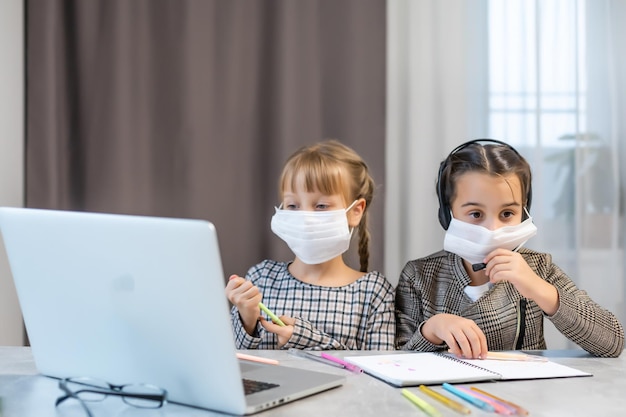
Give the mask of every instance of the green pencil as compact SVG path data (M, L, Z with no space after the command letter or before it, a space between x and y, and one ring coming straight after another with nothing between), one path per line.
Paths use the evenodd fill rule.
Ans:
M274 323L282 327L286 326L285 325L283 321L270 310L261 302L259 302L259 308L267 314Z

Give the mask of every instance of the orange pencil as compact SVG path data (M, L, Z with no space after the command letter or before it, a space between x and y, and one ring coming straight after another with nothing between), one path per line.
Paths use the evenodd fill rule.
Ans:
M243 360L268 364L277 365L279 364L279 361L274 359L265 358L246 354L237 352L236 355L237 358Z
M547 362L548 359L540 356L530 355L523 353L498 352L497 352L488 352L486 356L482 359L504 360L519 361Z
M469 388L474 391L475 391L502 403L508 405L513 408L517 411L517 414L524 415L529 415L528 411L518 405L511 402L498 397L492 394L486 392L478 388L472 386L472 387Z

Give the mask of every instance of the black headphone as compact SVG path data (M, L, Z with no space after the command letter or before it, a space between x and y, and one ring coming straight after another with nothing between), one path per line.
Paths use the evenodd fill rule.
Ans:
M510 145L502 141L498 140L485 138L486 139L477 139L466 142L453 149L440 165L438 173L436 189L439 203L438 218L440 223L445 230L447 230L451 221L451 209L448 203L444 201L443 185L441 180L443 172L446 169L450 162L450 158L456 153L465 148L473 144L481 143L485 142L495 144L503 145L510 149L521 158L522 157L517 150ZM526 208L530 209L532 197L532 187L529 185Z

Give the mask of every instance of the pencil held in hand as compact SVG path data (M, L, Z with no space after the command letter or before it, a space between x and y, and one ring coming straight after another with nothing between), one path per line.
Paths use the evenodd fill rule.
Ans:
M268 315L273 322L278 325L282 327L286 326L285 325L283 321L270 310L261 302L259 302L259 308Z

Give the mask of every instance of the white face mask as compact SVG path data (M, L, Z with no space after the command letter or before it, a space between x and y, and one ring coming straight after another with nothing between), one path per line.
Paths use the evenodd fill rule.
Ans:
M512 226L506 226L492 231L484 227L468 223L452 218L449 227L446 232L444 242L444 250L454 253L474 265L481 264L486 256L492 251L498 248L502 248L510 250L514 250L520 247L538 232L532 221L532 217L528 216L528 218L520 224Z
M354 206L356 200L346 209L327 211L308 211L276 209L271 221L271 228L274 233L286 242L295 255L305 264L320 264L341 255L348 250L352 233L349 228L346 213Z

